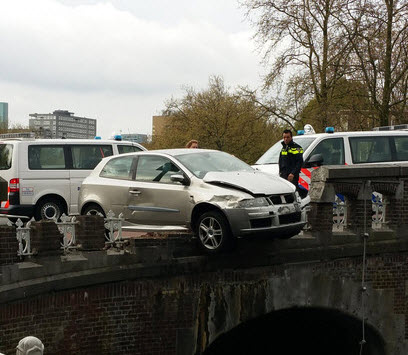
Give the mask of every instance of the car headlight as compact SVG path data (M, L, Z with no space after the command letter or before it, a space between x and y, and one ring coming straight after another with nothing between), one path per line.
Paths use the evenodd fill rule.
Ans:
M238 202L238 207L240 208L244 208L261 207L268 206L269 204L266 198L262 197L259 197L255 198L242 200Z

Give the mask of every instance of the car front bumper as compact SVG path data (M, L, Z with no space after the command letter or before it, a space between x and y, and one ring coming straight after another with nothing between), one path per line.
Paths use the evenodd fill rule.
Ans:
M300 208L300 205L292 204L288 205L272 206L254 208L243 208L225 209L223 210L229 222L232 232L236 237L240 236L260 234L266 235L273 237L278 237L285 234L295 234L301 230L307 222L306 217L306 208Z

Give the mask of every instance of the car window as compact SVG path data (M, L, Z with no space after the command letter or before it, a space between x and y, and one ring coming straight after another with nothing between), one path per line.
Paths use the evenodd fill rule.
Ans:
M101 177L112 178L117 179L132 180L132 170L133 156L128 156L126 157L121 157L114 159L109 160L103 168L100 174Z
M399 161L408 161L408 136L398 136L394 138L396 153L396 160Z
M111 145L72 145L71 148L73 164L73 169L94 169L97 164L105 157L113 155L113 150Z
M281 140L273 145L272 147L261 156L255 164L255 165L272 164L276 164L279 162L279 158L280 152L282 148ZM303 149L305 151L316 138L312 137L302 136L297 136L293 137L293 139L296 143L300 145Z
M248 171L253 171L254 169L236 157L224 152L217 151L205 152L197 152L186 154L181 154L176 156L179 161L198 178L202 179L209 172L225 172Z
M309 156L310 157L316 154L321 154L323 157L323 161L322 165L344 165L345 161L344 146L343 138L327 138L329 139L322 140L313 150Z
M66 164L63 146L53 146L49 145L45 146L37 145L30 145L28 148L28 157L29 169L34 170L39 170L48 169L52 170L55 169L67 169Z
M121 154L133 152L137 152L143 150L139 148L139 147L131 145L119 145L117 146L119 154Z
M136 181L155 182L168 183L179 184L178 182L174 182L170 180L171 175L178 174L182 173L179 168L168 159L164 157L151 155L145 156L139 156L136 172Z
M349 137L352 159L354 164L366 163L383 162L389 162L393 160L391 151L390 146L390 137L382 137L374 136L368 137Z
M7 170L11 168L12 164L12 159L13 145L9 144L0 144L0 170Z

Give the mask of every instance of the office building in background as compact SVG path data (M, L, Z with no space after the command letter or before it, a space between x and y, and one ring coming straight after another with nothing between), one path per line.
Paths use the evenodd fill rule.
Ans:
M93 139L96 135L96 119L74 116L74 113L66 110L57 110L52 113L44 114L37 114L39 113L30 114L29 125L30 130L34 131L37 138L64 138Z
M8 103L4 102L0 102L0 129L7 129L8 127Z

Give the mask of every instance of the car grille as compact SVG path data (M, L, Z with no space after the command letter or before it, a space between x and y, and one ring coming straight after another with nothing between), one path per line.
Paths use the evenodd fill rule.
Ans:
M288 203L293 203L295 200L295 195L294 193L290 193L288 194L282 194L272 195L268 196L269 200L273 203L271 204L278 205Z
M269 227L272 225L272 221L271 218L262 218L258 219L254 219L250 221L251 225L251 228L264 228Z
M293 223L302 221L301 220L301 214L300 212L297 212L288 214L282 215L280 215L279 218L280 225Z

